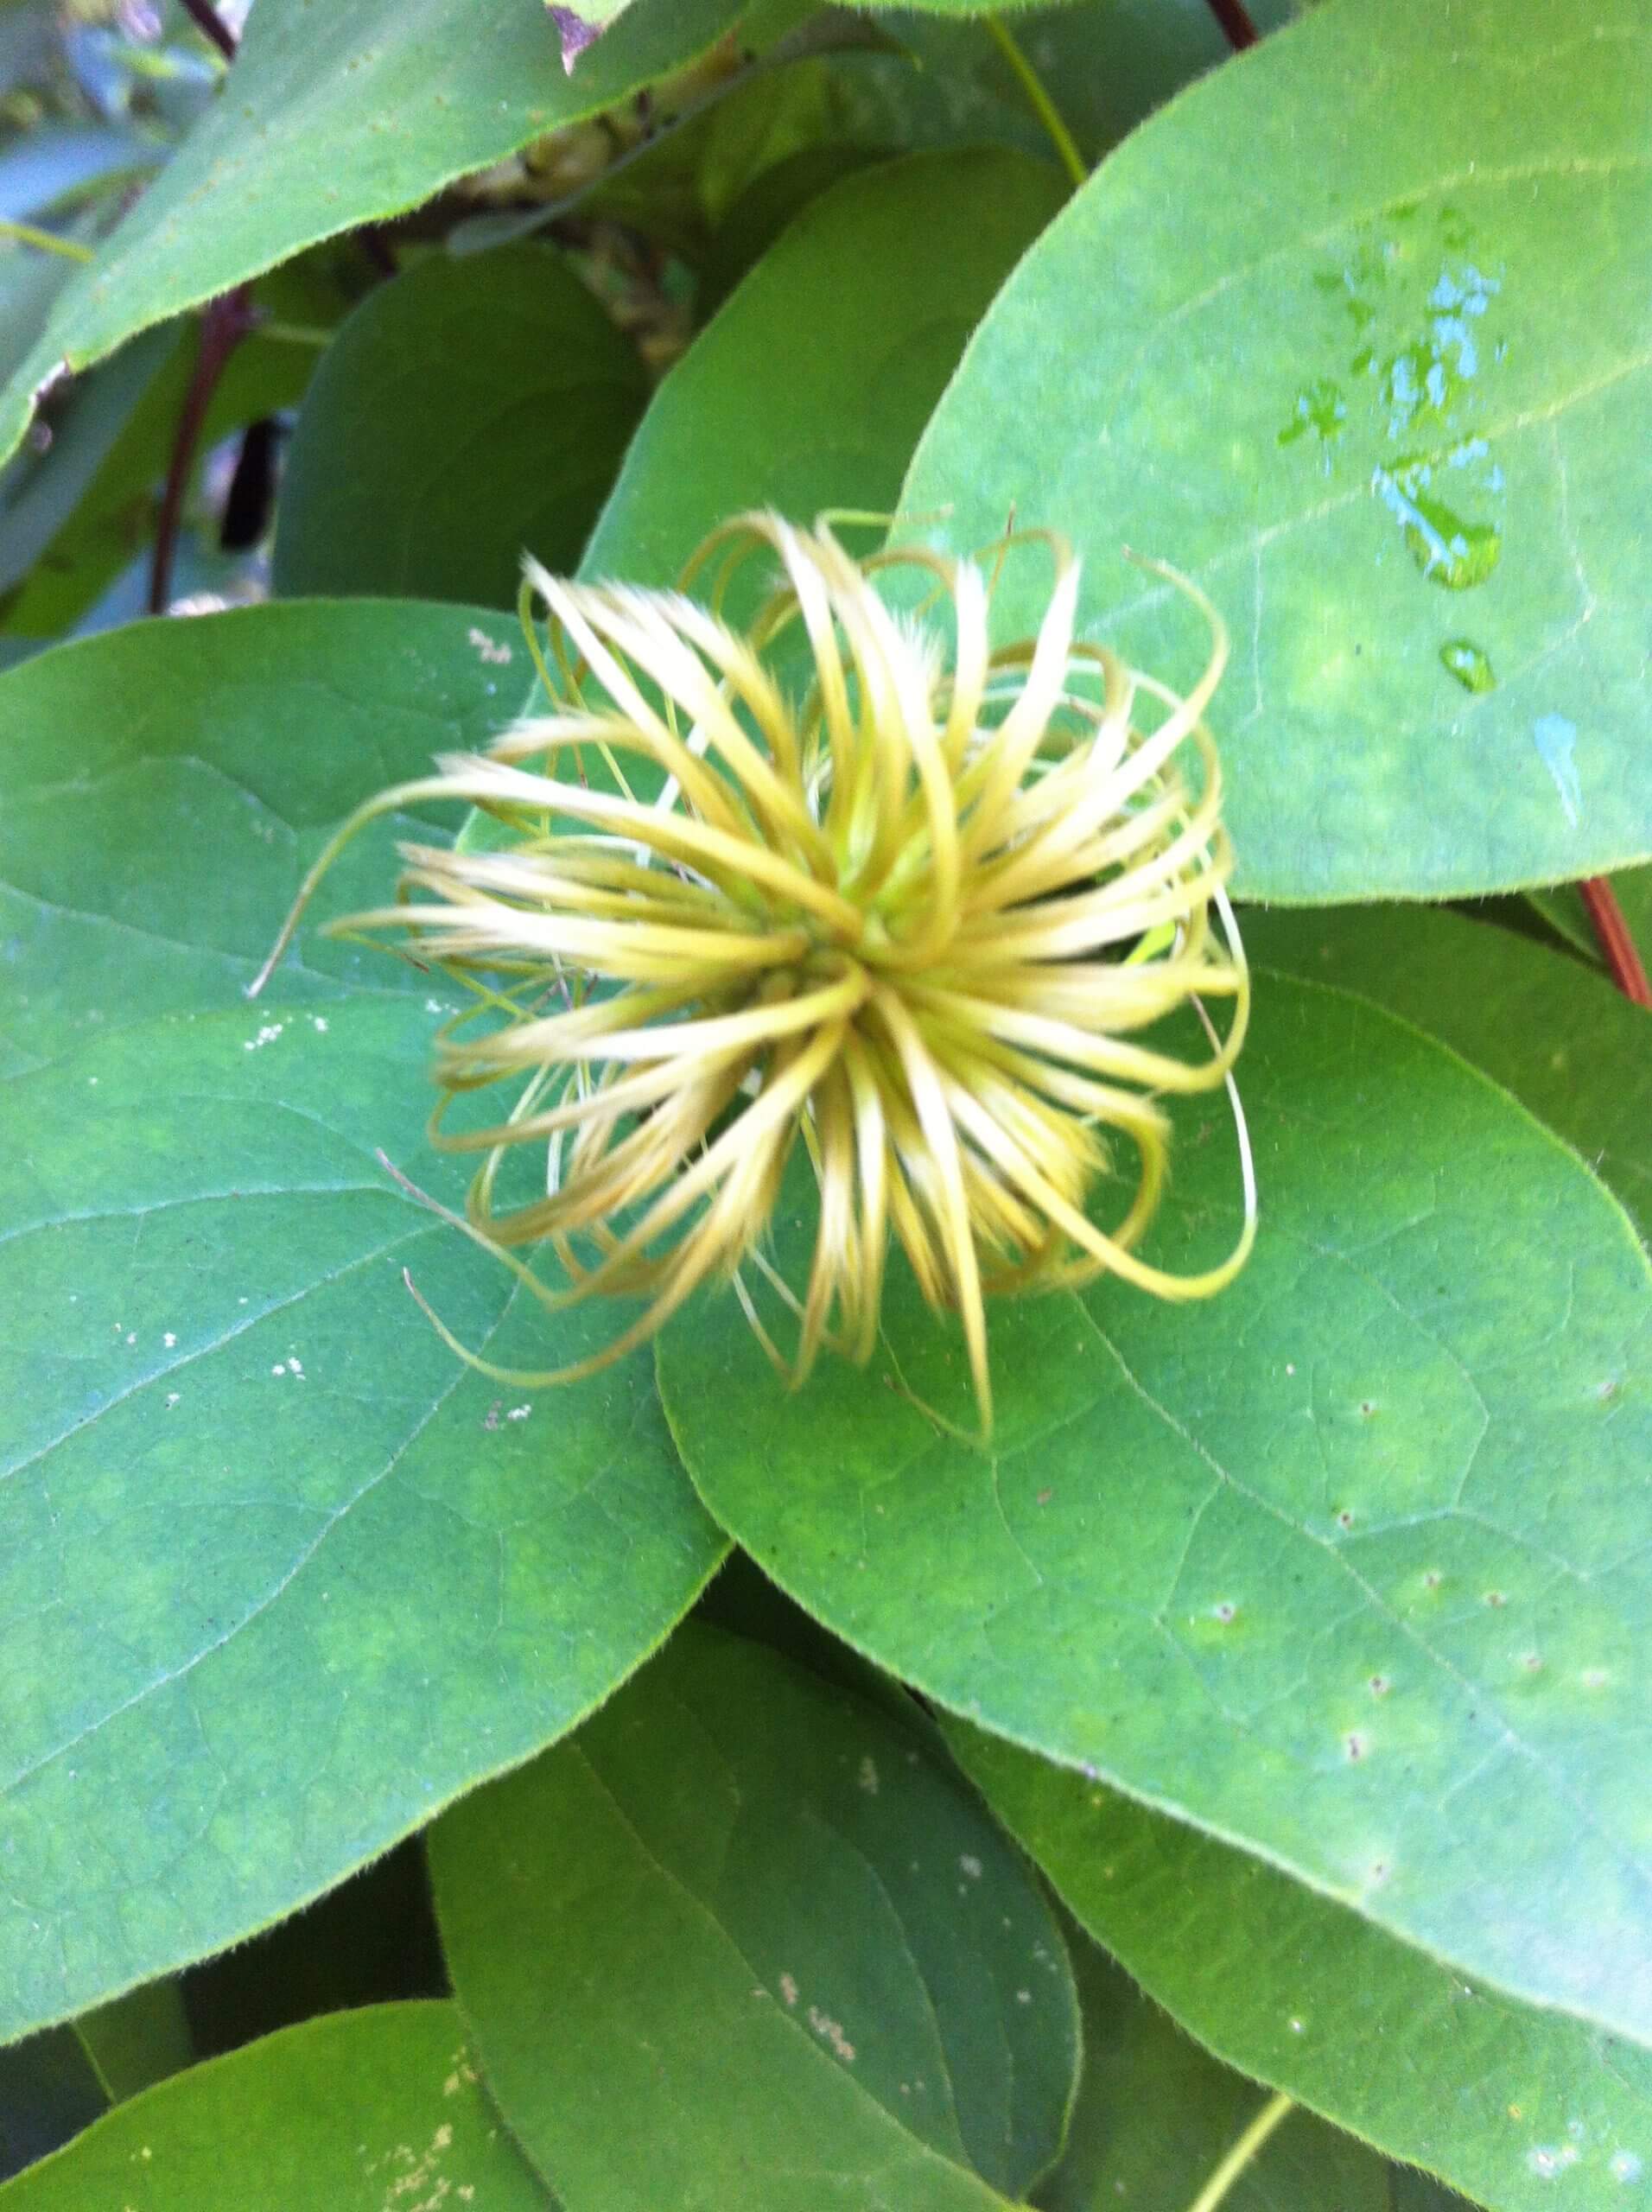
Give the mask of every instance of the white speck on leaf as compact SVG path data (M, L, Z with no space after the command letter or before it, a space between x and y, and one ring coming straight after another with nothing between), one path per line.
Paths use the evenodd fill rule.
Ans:
M1561 2145L1536 2145L1528 2153L1526 2162L1528 2171L1541 2178L1554 2178L1577 2162L1579 2154L1575 2145L1570 2143Z
M808 2014L809 2023L839 2057L847 2063L853 2063L856 2056L854 2045L846 2037L841 2024L831 2018L817 2005L810 2005Z

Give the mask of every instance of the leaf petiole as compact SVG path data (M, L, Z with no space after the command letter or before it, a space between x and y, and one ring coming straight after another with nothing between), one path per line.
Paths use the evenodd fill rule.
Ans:
M1281 2092L1272 2097L1238 2138L1188 2208L1188 2212L1215 2212L1236 2182L1287 2116L1296 2108L1294 2101Z
M1038 73L1001 16L994 13L986 16L986 29L1001 50L1077 188L1087 182L1089 171L1074 138Z

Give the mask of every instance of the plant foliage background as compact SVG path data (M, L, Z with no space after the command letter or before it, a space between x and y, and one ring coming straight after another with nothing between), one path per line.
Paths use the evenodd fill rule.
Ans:
M220 2206L892 2212L1191 2205L1261 2115L1227 2201L1250 2212L1633 2208L1652 2190L1650 1029L1592 915L1652 946L1647 677L1652 25L1638 0L1344 0L1246 12L1195 0L1078 0L994 18L967 0L854 12L789 0L373 0L242 9L15 0L0 10L0 2207ZM519 559L664 584L715 521L749 505L869 510L953 552L988 546L1010 516L1068 532L1085 556L1084 630L1172 678L1200 652L1184 608L1120 557L1128 543L1186 569L1223 608L1236 650L1217 705L1258 1008L1242 1070L1263 1193L1260 1247L1234 1288L1191 1312L1103 1286L998 1312L994 1452L956 1443L913 1400L969 1418L957 1343L897 1288L878 1358L783 1396L732 1300L703 1299L647 1354L567 1392L509 1392L454 1363L407 1300L403 1269L490 1359L546 1366L601 1342L602 1314L548 1320L384 1172L386 1157L452 1198L423 1134L441 982L319 937L319 923L383 894L401 822L352 848L264 1001L242 997L308 863L360 798L504 727L532 689L513 608ZM1187 1109L1155 1258L1211 1249L1238 1205L1222 1104Z

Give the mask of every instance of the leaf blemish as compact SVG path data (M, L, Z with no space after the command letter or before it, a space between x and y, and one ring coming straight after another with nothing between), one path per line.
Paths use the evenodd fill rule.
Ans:
M1535 2146L1528 2153L1526 2164L1531 2172L1541 2178L1553 2178L1577 2162L1579 2153L1573 2144Z
M855 2048L846 2037L841 2024L831 2018L817 2005L810 2005L807 2015L810 2024L840 2058L847 2063L853 2063L856 2055Z

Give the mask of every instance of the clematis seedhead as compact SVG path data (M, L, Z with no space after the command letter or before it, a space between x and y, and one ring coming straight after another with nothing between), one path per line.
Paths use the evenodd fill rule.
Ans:
M990 1293L1078 1286L1106 1273L1166 1299L1210 1295L1242 1265L1255 1229L1255 1191L1231 1072L1249 1012L1249 977L1224 885L1230 867L1217 752L1202 719L1226 658L1222 621L1191 582L1146 563L1201 609L1211 633L1207 664L1185 697L1077 633L1080 564L1059 537L1021 532L996 549L993 569L909 545L853 558L834 529L752 512L716 531L673 591L566 581L529 562L522 612L547 699L479 754L456 754L360 810L316 863L265 976L335 851L373 815L440 798L480 810L489 835L448 848L407 842L397 900L332 925L446 971L470 996L437 1043L435 1143L479 1158L465 1221L553 1309L604 1293L643 1302L606 1351L574 1366L511 1381L571 1381L645 1342L706 1281L730 1281L772 1358L796 1384L829 1345L863 1362L874 1351L892 1239L928 1301L960 1316L983 1429L992 1421L985 1303ZM1228 1084L1243 1157L1244 1223L1235 1250L1205 1273L1170 1275L1136 1250L1165 1188L1172 1132L1163 1101ZM787 1166L801 1153L818 1189L818 1217L806 1277L781 1281L768 1235ZM1036 634L994 646L990 602L1004 560L1038 555L1052 572ZM1188 1059L1145 1033L1191 1001L1210 1048ZM785 1350L759 1318L746 1270L772 1281L794 1325ZM504 1202L501 1173L527 1147L543 1158L543 1191ZM510 1103L481 1126L453 1127L456 1103L503 1089ZM567 1280L550 1287L518 1255L549 1243Z

